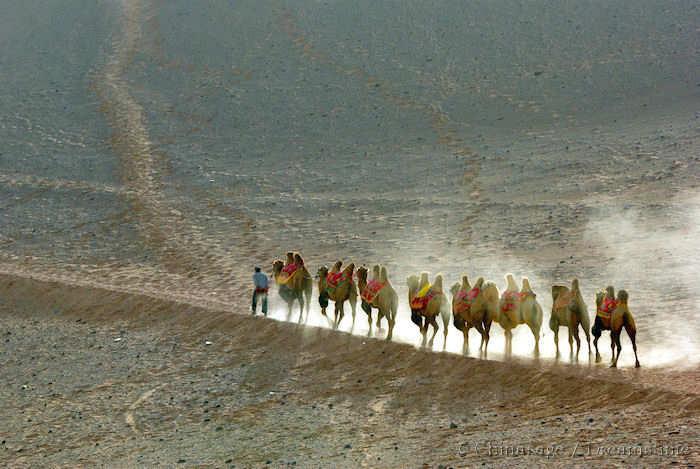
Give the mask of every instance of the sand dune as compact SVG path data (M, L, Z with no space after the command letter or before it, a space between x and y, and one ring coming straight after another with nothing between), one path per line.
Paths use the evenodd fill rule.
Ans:
M700 371L616 370L493 362L424 351L411 346L362 338L322 328L300 326L150 297L4 275L0 281L3 372L5 377L1 460L12 466L53 464L68 460L81 464L157 464L220 465L232 460L238 465L326 464L380 466L481 464L512 465L550 463L563 466L597 460L627 465L698 461L697 438L700 398L695 387ZM636 447L680 447L683 454L634 456L595 453L620 445ZM548 459L539 454L507 456L497 447L560 448Z

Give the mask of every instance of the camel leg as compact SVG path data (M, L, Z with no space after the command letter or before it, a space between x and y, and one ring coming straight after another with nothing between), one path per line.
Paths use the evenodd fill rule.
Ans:
M434 339L439 329L439 326L437 320L436 322L436 317L433 317L429 319L429 324L433 326L433 333L429 342L429 346L432 347L434 342ZM426 323L426 332L428 327ZM428 321L427 317L425 321Z
M465 324L462 330L463 334L463 354L467 354L469 350L469 335L468 337L469 326ZM482 345L483 343L483 335L482 337Z
M573 335L576 342L576 358L577 360L579 356L581 343L579 334L578 325L577 325L573 327Z
M355 323L356 313L357 298L351 296L350 300L349 298L351 308L352 318L352 325L354 326Z
M610 336L611 346L611 364L615 362L615 343L612 331L611 332Z
M596 356L595 360L597 364L598 363L601 361L601 356L599 352L598 345L598 341L600 337L600 334L598 334L594 333L594 338L593 342L596 352Z
M590 335L590 331L584 327L582 326L583 330L586 337L587 345L588 349L589 361L590 359L590 355L592 354L591 345Z
M625 328L629 337L631 341L635 357L635 367L639 369L640 365L637 354L636 337L636 329L630 326L626 325L625 324Z
M487 341L486 336L485 330L481 322L477 322L475 323L474 327L480 334L481 338L479 350L481 352ZM470 327L468 325L466 326L465 337L467 338L466 342L467 348L468 350L468 332Z
M387 335L386 340L390 340L392 339L393 329L395 324L395 320L392 316L390 312L389 312L384 316L386 316L388 323L388 331Z
M557 327L554 331L554 340L556 351L556 356L557 358L560 356L559 343L558 337L559 331L559 330Z
M447 337L449 329L449 315L445 321L443 316L443 320L444 334L443 351L446 350L447 341Z
M301 292L298 297L298 299L300 306L299 321L297 321L301 324L303 319L304 313L304 305L305 305L303 292L302 294Z
M568 341L570 348L570 356L572 359L574 354L573 349L573 331L571 326L569 326L568 329Z
M368 332L367 336L370 337L372 333L372 309L371 305L364 301L362 301L361 304L361 309L367 314L368 320Z
M621 351L621 343L620 339L621 333L621 329L620 331L614 332L613 333L613 337L615 345L617 349L617 353L615 357L613 362L610 367L613 368L617 367L617 362L618 362Z
M534 350L535 355L539 354L539 339L540 331L538 327L534 324L528 324L535 341L535 345Z
M488 345L490 338L490 329L492 322L489 320L487 320L484 325L484 334L485 338L483 354L484 358L486 358Z
M292 300L287 302L288 308L287 321L289 321L291 320L293 305L293 298Z
M422 347L425 347L427 343L427 338L428 324L427 319L425 319L421 317L421 322L420 329L422 337Z
M368 307L369 311L367 312L368 320L368 332L367 336L370 337L372 333L372 316L371 307ZM363 308L364 310L364 306L363 304Z
M338 327L344 316L344 302L342 301L336 301L335 306L336 304L336 317L338 318L336 326L336 328Z

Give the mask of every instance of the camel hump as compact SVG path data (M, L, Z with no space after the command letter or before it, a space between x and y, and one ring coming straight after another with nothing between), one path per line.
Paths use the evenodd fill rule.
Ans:
M518 289L513 274L509 273L505 275L505 278L507 283L507 287L506 290L509 291L517 291Z
M474 285L474 288L477 288L482 289L482 288L484 284L484 279L483 277L479 277Z
M420 275L420 281L419 285L421 289L422 288L429 283L428 273L426 272L422 272Z
M381 265L379 277L380 282L384 283L388 281L388 273L386 267L382 266Z
M576 277L572 280L571 291L576 293L577 292L579 291L579 281Z
M461 284L457 282L458 283L453 284L451 288L450 289L451 294L454 296L459 292L462 285Z
M553 285L552 288L552 298L555 302L563 293L565 293L569 291L568 287L561 285Z
M533 291L530 285L529 280L527 277L523 277L522 280L522 285L521 292L525 293L526 292L533 292Z
M435 278L432 286L432 290L436 293L443 293L443 277L441 274L437 274Z

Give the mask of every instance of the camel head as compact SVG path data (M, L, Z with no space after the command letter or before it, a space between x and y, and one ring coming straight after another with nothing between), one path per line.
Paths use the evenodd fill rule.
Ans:
M329 271L327 266L323 265L324 266L319 267L317 271L317 276L319 279L323 279L325 280L327 276Z
M514 279L514 278L513 274L509 273L505 276L505 277L507 284L506 290L509 291L518 291L517 285Z
M463 275L461 281L461 289L467 291L469 291L471 288L467 275Z
M628 301L628 294L626 290L622 289L618 291L618 293L617 300L619 304L624 305L626 306Z
M368 269L364 266L360 266L357 270L356 276L357 274L358 282L361 283L366 284L367 282L367 277Z
M276 259L278 260L273 261L272 266L274 275L279 275L281 272L284 266L284 262L282 260Z

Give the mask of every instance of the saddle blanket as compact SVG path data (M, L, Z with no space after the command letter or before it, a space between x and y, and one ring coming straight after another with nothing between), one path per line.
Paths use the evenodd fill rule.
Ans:
M375 280L371 280L366 286L361 293L361 298L366 302L370 304L373 300L386 284Z
M303 272L303 269L299 269L297 265L293 264L284 267L279 275L274 279L278 285L285 285L289 283L299 272Z
M410 305L411 310L421 310L425 309L430 301L436 294L432 292L428 292L428 293L420 297L415 297L411 300Z
M456 313L460 314L469 311L473 302L480 293L480 288L475 287L468 291L460 290L455 297L455 302L454 309Z
M597 315L605 319L611 318L612 313L617 306L617 300L610 298L605 298L601 307L597 312Z

